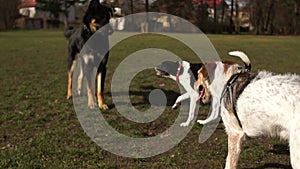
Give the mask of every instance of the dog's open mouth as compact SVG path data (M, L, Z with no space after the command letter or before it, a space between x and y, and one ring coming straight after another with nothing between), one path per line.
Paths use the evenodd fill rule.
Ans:
M205 88L202 86L200 86L199 89L199 96L197 100L198 103L203 103L203 101L205 98Z
M169 73L156 67L155 66L156 75L164 77L169 76Z

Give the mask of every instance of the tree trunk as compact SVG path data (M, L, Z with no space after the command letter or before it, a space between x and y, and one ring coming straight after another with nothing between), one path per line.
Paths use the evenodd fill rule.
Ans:
M12 29L14 26L15 20L18 14L17 8L18 2L18 0L10 0L8 1L4 0L0 0L0 4L3 4L1 5L0 6L0 22L2 22L3 23L2 28L7 30L8 29Z
M239 4L238 0L235 0L235 9L236 13L235 20L235 33L238 34L240 33L240 24L239 9Z
M231 0L231 11L230 18L229 33L232 34L233 32L233 21L234 7L234 0Z
M68 9L67 2L64 2L64 11L65 9L64 13L65 17L64 15L64 26L66 30L69 26L68 17Z
M259 35L260 33L260 22L261 20L262 10L260 6L260 2L259 1L261 0L256 0L256 15L257 13L256 18L256 35Z
M270 30L269 25L271 21L271 14L273 10L274 4L274 0L271 0L270 3L268 10L266 22L264 29L264 31L270 33Z
M132 15L134 13L133 6L133 0L130 0L130 9Z
M223 24L224 22L225 11L225 7L226 3L225 0L223 0L222 5L222 13L221 20Z
M216 24L217 20L217 7L216 0L213 1L214 15L214 21Z

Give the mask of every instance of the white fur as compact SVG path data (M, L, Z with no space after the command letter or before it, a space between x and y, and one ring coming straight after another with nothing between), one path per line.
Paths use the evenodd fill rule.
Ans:
M189 73L190 65L188 62L184 61L182 63L183 68L183 72L182 75L179 76L179 82L184 88L188 94L188 95L190 99L189 113L188 118L186 122L180 124L180 126L184 127L188 126L193 119L194 118L194 114L196 109L196 102L199 95L197 91L192 87L190 83L191 79L191 74ZM188 98L186 94L185 97L181 97L181 99L186 99ZM176 100L175 104L178 104ZM177 100L180 101L184 101L182 100Z
M263 71L258 73L258 75L244 90L237 101L237 113L242 125L242 129L238 126L237 121L226 109L222 103L221 115L229 137L236 135L243 137L247 136L249 137L266 136L279 137L282 139L289 140L290 148L290 155L292 167L295 169L300 169L300 89L300 76L294 75L275 75L269 72ZM237 165L237 161L241 150L240 148L228 155L226 162L226 168L235 168ZM235 137L236 144L242 144L242 140L236 140L237 137ZM237 156L234 158L229 158L233 156Z
M206 83L213 97L212 96L211 105L212 107L210 115L207 119L203 120L198 120L196 121L200 124L206 124L217 119L220 115L219 111L220 109L220 104L221 94L225 86L225 85L230 78L231 77L231 73L234 72L236 73L237 67L241 67L237 64L233 65L229 68L227 72L232 72L229 74L224 73L224 66L222 62L216 62L216 66L217 64L214 74L214 79L210 86L207 80Z
M224 104L224 99L221 99L222 92L230 75L223 72L222 62L217 62L217 65L214 76L214 80L207 86L212 96L212 114L216 113L214 117L218 115L220 110L221 116L225 126L226 131L228 135L228 156L227 154L225 169L233 169L237 168L238 161L242 146L242 144L246 137L269 136L276 136L289 141L291 164L294 169L300 169L300 88L300 76L288 74L286 75L276 75L270 72L264 71L259 72L257 76L246 87L240 95L237 101L236 106L237 115L241 123L242 127L239 125L237 117L231 112L227 110ZM248 61L239 53L230 53L233 55L239 55L244 61ZM197 121L202 123L204 121Z
M250 61L248 57L244 52L238 51L232 51L228 53L228 54L232 56L236 56L242 59L244 63L246 63L248 66L250 63Z
M183 61L182 64L183 73L180 75L178 80L179 82L183 87L186 91L187 92L183 94L177 98L173 106L172 107L173 109L177 107L177 106L180 102L189 98L190 98L189 114L188 117L187 121L180 124L181 127L185 127L189 125L192 120L193 120L195 111L197 106L196 107L197 102L196 104L199 95L197 91L193 88L190 83L191 79L192 78L190 73L189 72L190 66L189 62ZM169 75L171 79L176 80L176 76Z

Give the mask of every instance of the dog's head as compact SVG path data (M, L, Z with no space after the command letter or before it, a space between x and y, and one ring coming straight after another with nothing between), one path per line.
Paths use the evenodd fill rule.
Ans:
M200 91L200 94L199 99L202 103L206 103L210 102L211 96L215 94L221 94L222 91L224 87L227 82L231 77L233 75L240 72L244 68L236 63L228 61L224 61L222 62L213 62L205 63L198 72L198 78L194 85L195 89Z
M234 62L229 61L215 62L210 62L205 64L199 69L198 74L198 78L196 82L194 83L194 87L196 90L200 90L200 101L204 103L208 103L211 99L211 95L219 95L222 93L223 89L227 82L234 74L239 73L245 71L250 71L251 69L251 64L249 59L245 53L238 51L232 51L234 52L229 52L229 55L239 57L243 62L245 66L245 68Z
M108 6L105 5L100 3L99 0L91 0L91 1L86 12L84 17L83 20L84 25L93 33L94 33L99 29L109 23L110 20L113 15L113 9Z
M176 81L180 79L179 77L185 74L185 75L189 73L190 69L190 63L185 61L179 61L175 62L169 61L164 61L159 65L155 67L155 70L158 76L170 78Z

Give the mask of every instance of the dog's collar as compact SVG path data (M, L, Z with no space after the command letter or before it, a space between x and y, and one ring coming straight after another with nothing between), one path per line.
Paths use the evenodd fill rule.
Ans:
M183 68L182 63L179 63L179 65L177 69L176 78L176 83L179 84L179 77L182 66Z

